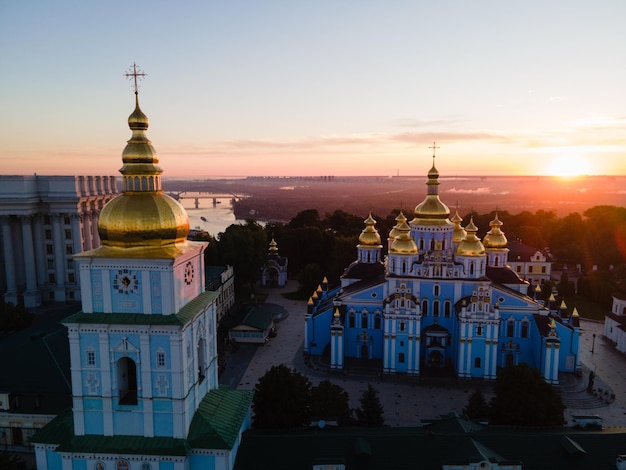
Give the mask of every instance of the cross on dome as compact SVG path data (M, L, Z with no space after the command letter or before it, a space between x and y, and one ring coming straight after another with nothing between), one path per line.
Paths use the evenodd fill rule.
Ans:
M129 79L133 76L135 93L137 96L138 92L138 80L141 80L147 76L144 72L137 68L136 63L133 63L133 65L129 70L129 71L124 74Z

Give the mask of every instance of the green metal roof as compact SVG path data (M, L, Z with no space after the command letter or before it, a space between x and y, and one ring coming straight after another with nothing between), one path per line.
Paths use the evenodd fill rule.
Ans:
M272 324L273 314L267 310L257 306L252 306L246 315L240 323L240 324L255 328L264 331Z
M223 385L217 390L212 390L202 400L192 421L188 438L190 445L194 448L227 449L232 449L235 443L252 402L254 391L250 390L229 390Z
M64 319L63 324L70 324L83 323L90 324L110 324L133 325L169 325L182 326L190 322L208 306L219 294L212 291L205 291L182 307L178 313L172 315L150 314L112 313L91 313L79 312Z

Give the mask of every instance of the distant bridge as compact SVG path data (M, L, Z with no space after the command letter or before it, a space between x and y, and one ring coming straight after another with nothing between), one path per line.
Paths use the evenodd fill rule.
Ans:
M201 199L211 199L214 206L219 203L218 199L229 199L233 202L246 198L247 196L240 195L232 193L223 193L201 192L195 192L182 191L178 192L168 192L167 194L173 198L179 201L185 199L193 199L195 208L199 208L199 204Z

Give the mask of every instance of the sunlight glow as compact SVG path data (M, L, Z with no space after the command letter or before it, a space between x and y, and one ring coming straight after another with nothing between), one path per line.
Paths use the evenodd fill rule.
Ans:
M548 165L548 174L555 176L566 177L573 177L590 174L591 166L587 160L577 155L563 155L554 158Z

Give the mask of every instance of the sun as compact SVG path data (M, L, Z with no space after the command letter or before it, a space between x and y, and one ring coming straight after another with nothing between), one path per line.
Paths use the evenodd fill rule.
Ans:
M575 177L585 175L590 173L590 165L588 161L581 157L576 155L563 155L552 160L548 167L548 174L565 178Z

